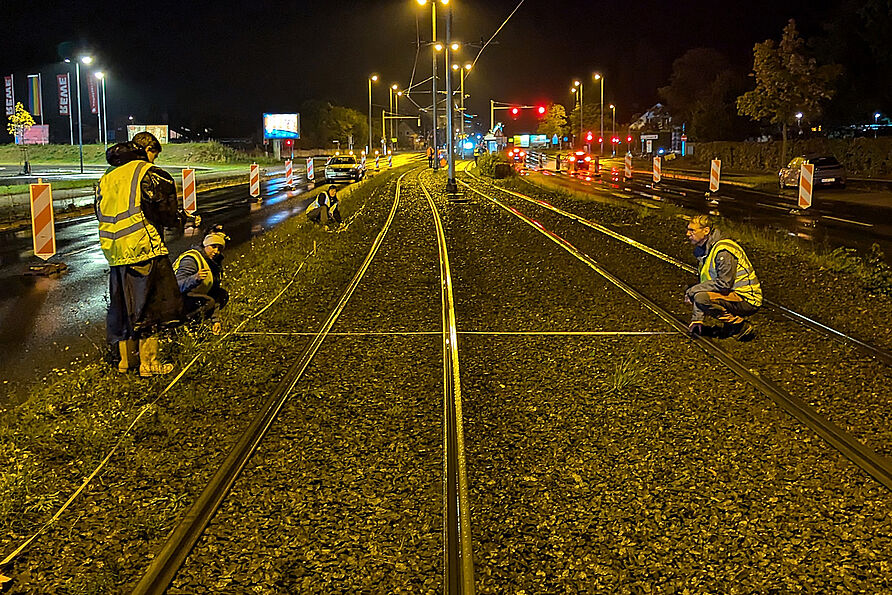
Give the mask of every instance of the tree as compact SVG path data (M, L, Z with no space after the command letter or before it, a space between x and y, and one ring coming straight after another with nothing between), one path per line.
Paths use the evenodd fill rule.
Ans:
M712 85L718 78L730 70L730 66L725 56L716 50L709 48L693 48L673 62L669 85L658 89L658 94L664 101L677 122L690 122L693 114L697 109L697 104L702 101L704 96L712 93Z
M773 124L781 124L782 132L781 162L786 163L788 125L793 122L797 113L805 114L807 119L813 119L821 114L822 103L833 97L834 93L833 83L841 73L841 68L835 64L818 66L816 60L805 55L805 43L796 30L795 21L791 19L785 27L779 45L770 39L755 45L753 73L757 87L737 98L738 113L754 120L768 119Z
M23 174L30 174L30 165L28 159L27 147L24 142L24 133L33 126L35 125L35 121L29 112L25 110L21 102L17 102L13 114L9 116L9 121L7 125L7 130L19 144L22 151L23 161Z
M555 135L562 137L566 135L568 131L568 127L566 111L563 105L559 104L552 104L548 106L548 110L545 116L538 126L537 133L546 135L550 138Z
M584 101L584 123L585 127L583 134L592 131L596 140L600 130L601 114L599 103L595 101L588 102ZM572 134L578 134L580 129L579 105L577 102L569 117L569 132Z
M333 141L338 141L340 147L347 148L351 134L355 144L362 145L368 134L367 116L356 110L318 100L307 100L301 106L301 120L302 134L301 145L305 147L330 147Z

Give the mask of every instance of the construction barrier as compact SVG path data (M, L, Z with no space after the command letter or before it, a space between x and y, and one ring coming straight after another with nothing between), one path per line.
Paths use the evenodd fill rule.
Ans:
M655 184L661 182L661 157L657 156L653 158L653 183Z
M393 167L393 155L391 154L389 155L388 156L388 167L391 168Z
M309 181L314 181L314 161L312 157L307 157L306 172L307 170L306 176Z
M600 175L600 167L599 156L594 156L592 164L593 166L593 175L597 176Z
M721 160L717 159L713 159L711 162L709 184L709 191L714 192L718 191L720 183Z
M375 160L375 169L378 170L379 170L379 164L380 156L376 155Z
M182 169L183 187L183 200L184 210L187 214L191 215L195 213L197 209L197 196L194 169Z
M289 159L285 161L285 171L286 183L289 187L293 185L293 171L292 160Z
M801 165L799 184L798 206L802 209L806 209L812 205L813 184L814 168L814 164L804 164Z
M56 253L56 248L52 196L50 184L46 183L30 184L31 219L34 254L45 261Z
M255 163L250 166L250 196L256 198L260 196L260 170L259 166Z
M626 179L632 179L633 175L632 162L632 156L630 152L625 155L624 166L624 175Z

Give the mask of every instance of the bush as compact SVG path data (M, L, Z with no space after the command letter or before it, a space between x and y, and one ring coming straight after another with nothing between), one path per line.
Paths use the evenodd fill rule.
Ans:
M486 153L478 157L477 164L479 171L483 175L495 178L504 178L514 174L513 164L505 156L500 153L494 153Z

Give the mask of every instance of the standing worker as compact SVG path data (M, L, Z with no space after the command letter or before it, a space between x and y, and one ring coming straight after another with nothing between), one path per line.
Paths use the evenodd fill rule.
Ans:
M111 166L99 181L96 205L101 249L110 266L107 335L109 346L117 345L120 356L118 371L125 372L139 365L139 374L144 377L170 373L174 365L159 361L159 342L156 335L159 330L182 319L182 301L163 237L163 227L179 227L190 218L179 207L174 180L168 173L152 164L161 150L160 142L150 133L142 132L135 135L132 141L114 145L107 150L106 159ZM200 219L195 216L193 226Z
M186 317L192 319L212 319L212 333L216 335L220 334L222 327L218 312L228 303L228 292L221 287L223 254L227 241L231 239L223 232L222 226L218 224L204 238L200 247L194 247L181 254L174 264L175 275L183 298Z
M434 147L428 146L427 151L426 151L429 167L429 168L433 168L434 162L434 156L435 152L433 148Z
M699 215L691 218L686 231L687 238L694 248L694 254L699 263L700 282L688 288L685 293L684 301L693 305L693 314L689 329L692 334L705 335L704 318L708 316L721 322L724 336L744 341L752 339L755 335L754 326L746 319L757 312L762 303L762 291L754 269L742 248L732 240L724 238L707 215Z

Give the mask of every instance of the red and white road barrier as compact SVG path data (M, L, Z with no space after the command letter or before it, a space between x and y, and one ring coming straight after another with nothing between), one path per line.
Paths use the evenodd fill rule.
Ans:
M195 176L194 169L182 169L183 187L183 200L184 210L187 214L191 215L195 213L197 209L197 198Z
M31 218L34 254L45 261L56 253L53 205L50 184L39 183L30 185Z
M260 196L260 170L259 166L255 163L250 166L250 196L255 197L255 198Z
M593 172L595 176L600 175L600 169L599 156L594 156L594 159L592 163L593 165Z
M625 178L630 179L633 177L632 162L632 156L630 152L625 155L625 159L624 166L625 166L624 171Z
M306 169L307 173L306 174L308 180L310 181L314 180L314 161L312 157L307 157Z
M659 183L661 180L661 157L657 156L653 158L653 183Z
M716 192L719 188L720 182L721 160L716 159L711 160L709 187L709 192Z
M800 209L805 209L811 206L812 202L813 186L814 168L814 164L802 164L800 171L798 205Z
M375 159L375 169L378 170L379 168L379 164L380 156L376 156Z
M389 155L388 156L388 167L391 168L393 167L393 155L391 154Z
M285 161L285 170L286 184L289 186L293 186L293 173L292 160L289 159Z

